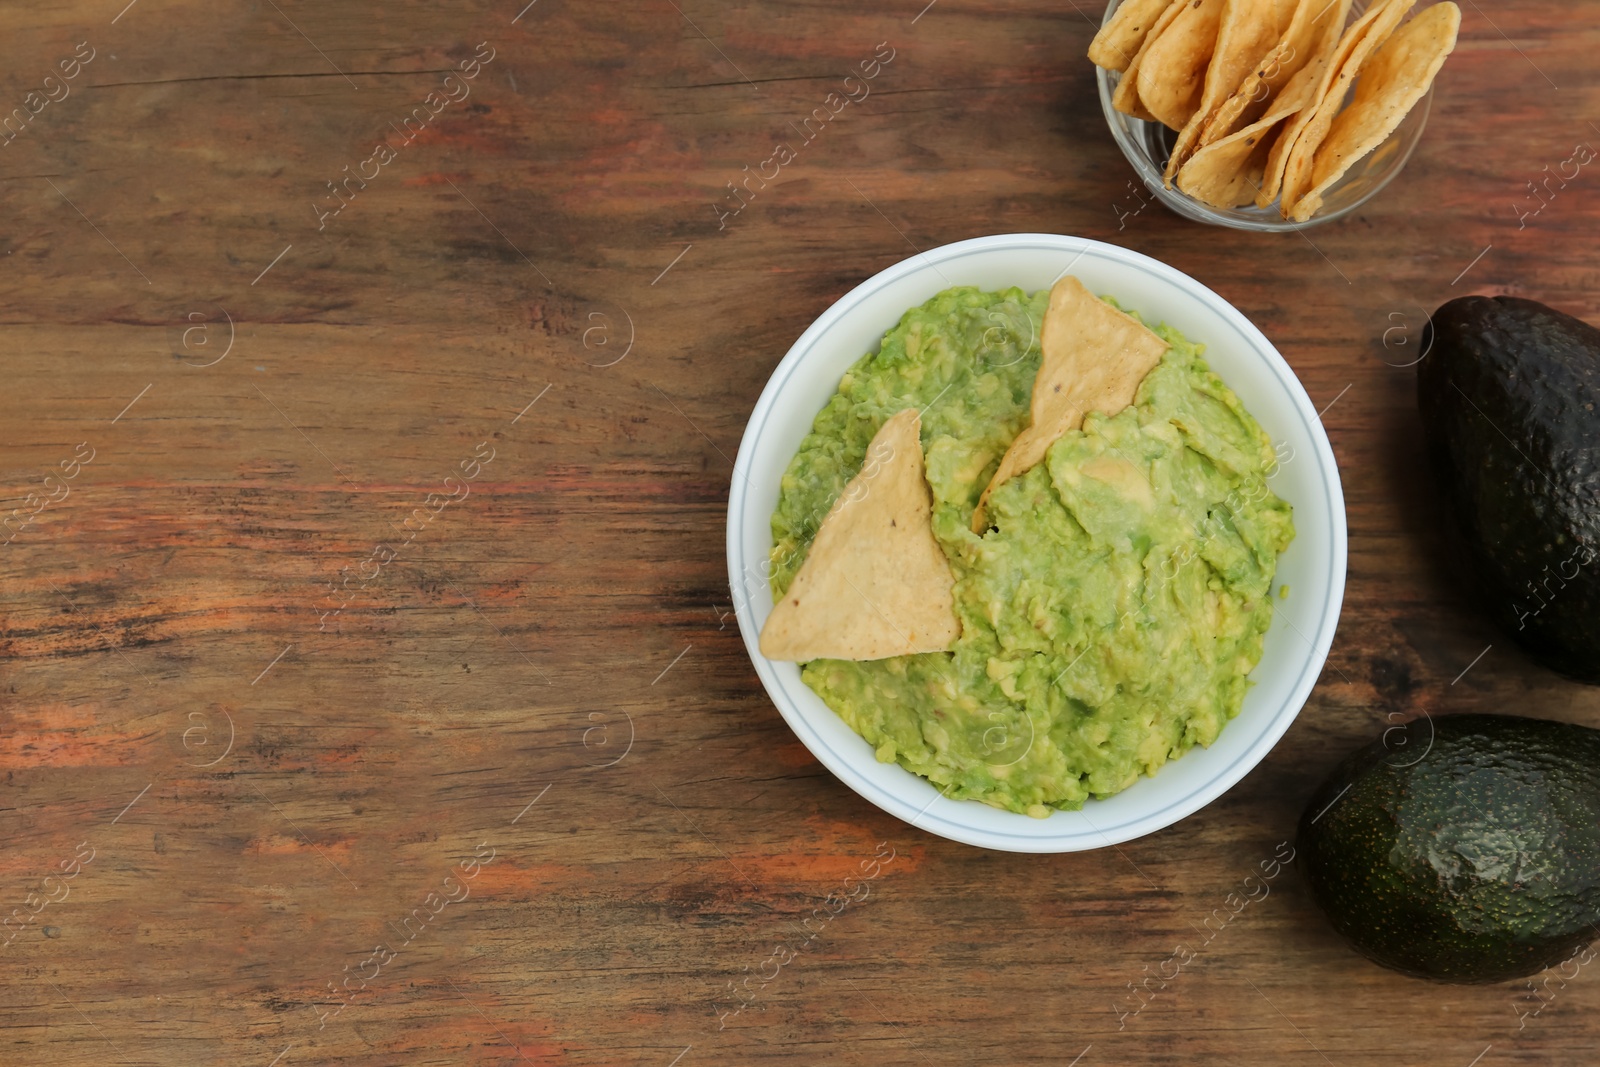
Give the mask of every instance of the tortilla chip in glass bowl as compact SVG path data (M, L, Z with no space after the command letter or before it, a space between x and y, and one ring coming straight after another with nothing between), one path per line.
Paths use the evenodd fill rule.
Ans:
M1095 62L1103 112L1116 142L1146 187L1170 210L1193 221L1251 231L1281 232L1337 220L1365 204L1399 174L1418 145L1429 112L1433 79L1455 45L1461 12L1451 0L1413 9L1413 0L1112 0L1088 56Z

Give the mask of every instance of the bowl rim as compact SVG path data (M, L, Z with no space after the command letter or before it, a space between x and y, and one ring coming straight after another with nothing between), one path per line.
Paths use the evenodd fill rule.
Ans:
M1342 607L1347 565L1347 525L1338 467L1319 415L1291 367L1264 334L1232 304L1181 270L1141 253L1090 238L1044 233L1006 233L972 238L921 251L874 274L834 302L796 340L772 372L749 417L734 464L728 505L726 546L731 591L741 635L767 695L799 739L835 777L871 803L912 826L966 844L1003 851L1046 853L1086 850L1125 842L1174 824L1218 798L1256 767L1292 724L1319 679L1333 640ZM1081 832L1055 836L1027 835L970 826L932 812L937 801L978 805L981 801L952 801L939 792L921 809L858 771L852 758L835 750L809 723L770 661L759 652L759 626L748 597L741 592L747 564L741 540L750 518L752 457L763 428L791 378L835 325L877 292L914 273L978 253L1029 249L1077 254L1061 274L1091 252L1140 271L1198 298L1244 336L1283 389L1313 444L1319 476L1328 505L1330 562L1322 612L1298 675L1286 698L1239 758L1200 785L1153 811L1105 828L1089 823L1100 844L1083 842ZM931 785L927 780L897 766L909 778ZM1081 813L1087 824L1091 803ZM755 517L770 525L770 515Z

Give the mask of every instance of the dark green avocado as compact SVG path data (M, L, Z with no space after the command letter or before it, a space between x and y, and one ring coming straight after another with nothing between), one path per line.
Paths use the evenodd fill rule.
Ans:
M1533 658L1562 673L1590 683L1600 683L1600 401L1600 329L1534 301L1519 298L1473 296L1448 301L1436 311L1424 336L1424 357L1418 365L1418 400L1431 462L1459 541L1454 547L1463 576L1492 616Z
M1600 732L1584 726L1509 716L1472 714L1413 720L1346 758L1314 794L1299 824L1297 855L1311 892L1338 932L1369 959L1408 974L1453 982L1496 982L1532 974L1571 956L1600 931Z

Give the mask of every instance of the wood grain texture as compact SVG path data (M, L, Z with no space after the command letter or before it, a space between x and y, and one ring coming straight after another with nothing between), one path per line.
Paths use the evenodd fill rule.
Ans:
M1136 1016L1116 1013L1285 838L1316 782L1346 749L1415 713L1509 709L1600 725L1600 696L1523 660L1438 568L1438 509L1421 466L1410 369L1428 310L1462 292L1518 293L1600 322L1599 177L1586 169L1530 217L1527 183L1599 138L1594 4L1465 4L1461 44L1440 76L1423 145L1398 180L1356 217L1296 237L1206 230L1136 203L1083 56L1099 12L1069 2L905 2L354 3L74 0L0 10L2 115L87 40L96 57L0 151L0 515L20 506L83 441L93 452L61 499L0 551L0 912L39 913L0 954L0 1061L9 1064L970 1064L1524 1064L1586 1062L1600 1037L1600 980L1586 970L1518 1028L1518 984L1456 988L1403 979L1366 963L1338 943L1290 868ZM801 748L760 689L732 618L722 539L731 460L757 394L788 345L834 298L917 249L1004 230L1073 233L1134 247L1192 274L1243 309L1283 351L1320 407L1342 467L1352 540L1344 618L1326 672L1299 720L1261 766L1216 803L1168 830L1114 849L1045 858L986 853L913 831L850 793ZM734 1017L731 994L861 862L892 850L867 899L842 911ZM483 41L494 50L462 101L448 104L408 143L393 131ZM895 50L871 87L805 142L796 129L882 41ZM387 138L400 147L333 219L329 189ZM728 191L781 143L797 155L734 216Z

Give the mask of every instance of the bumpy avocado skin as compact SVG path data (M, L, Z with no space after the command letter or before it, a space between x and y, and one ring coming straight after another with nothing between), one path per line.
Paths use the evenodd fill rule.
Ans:
M1600 392L1600 330L1537 302L1518 298L1473 296L1448 301L1433 315L1418 372L1418 400L1432 464L1460 538L1456 551L1466 579L1494 618L1535 660L1576 679L1600 684Z
M1299 824L1297 851L1311 893L1341 935L1372 960L1408 974L1451 982L1491 983L1529 975L1570 957L1600 929L1600 731L1575 725L1507 716L1473 714L1414 720L1344 759L1313 796Z

